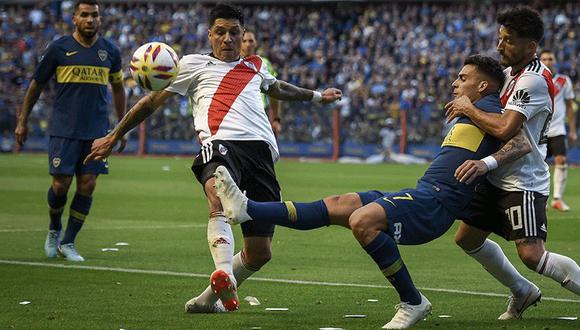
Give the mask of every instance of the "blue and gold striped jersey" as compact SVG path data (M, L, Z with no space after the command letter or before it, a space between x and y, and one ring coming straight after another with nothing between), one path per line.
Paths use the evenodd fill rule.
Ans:
M480 177L470 184L460 183L454 176L455 170L467 160L481 159L498 151L501 145L501 141L479 129L468 117L460 117L448 133L441 145L441 149L419 182L420 187L427 187L434 195L449 211L456 215L462 215L474 195L475 188L486 176ZM476 102L475 106L483 111L494 113L501 113L502 106L499 98L499 94L495 93L484 97Z
M106 39L99 37L92 47L87 48L78 43L72 36L65 36L51 43L46 50L35 72L34 80L43 85L50 80L53 75L56 79L57 94L49 124L49 135L77 139L92 139L100 137L106 134L109 125L107 108L108 84L121 82L123 77L121 63L121 58L119 49Z

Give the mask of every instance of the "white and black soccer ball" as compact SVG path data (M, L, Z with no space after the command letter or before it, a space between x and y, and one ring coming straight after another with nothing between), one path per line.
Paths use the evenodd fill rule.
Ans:
M177 54L171 47L164 43L158 42L150 42L139 47L133 54L130 65L130 71L133 78L141 87L151 91L159 91L164 89L170 85L177 76L179 69L179 60Z

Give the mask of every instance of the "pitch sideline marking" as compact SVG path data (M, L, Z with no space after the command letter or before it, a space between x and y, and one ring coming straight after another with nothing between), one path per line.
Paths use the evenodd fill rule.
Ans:
M137 269L110 267L58 264L37 262L29 262L13 260L4 260L0 259L0 264L45 267L52 268L71 269L90 270L127 273L183 277L204 278L208 278L208 274L200 274L170 271ZM390 286L365 284L332 282L310 281L282 279L255 277L251 277L247 280L255 281L279 283L341 287L378 288L380 289L385 288L394 289ZM485 292L470 291L451 289L437 288L419 287L420 290L427 291L450 293L469 295L495 297L499 297L506 298L505 294ZM551 297L542 297L542 300L550 301L576 303L580 303L580 300Z
M83 228L84 231L89 230L113 230L136 229L168 229L191 228L203 228L207 227L207 224L194 224L190 225L180 225L158 226L128 226L106 227L91 227ZM46 228L40 229L20 229L17 228L13 229L0 229L0 233L7 233L28 232L46 232L47 230Z

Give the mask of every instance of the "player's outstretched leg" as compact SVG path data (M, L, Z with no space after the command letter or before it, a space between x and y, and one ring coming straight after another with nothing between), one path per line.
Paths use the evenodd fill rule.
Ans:
M498 317L498 320L505 320L520 319L524 311L529 307L533 305L534 307L541 299L541 292L539 288L534 284L530 282L530 285L526 291L522 294L517 295L513 293L510 295L509 300L508 307L506 311Z
M211 286L214 293L221 301L226 310L233 311L239 309L239 302L235 280L233 277L224 271L218 269L211 274L210 280Z
M240 190L225 167L220 166L216 169L215 176L215 188L229 223L233 224L237 224L249 221L256 221L265 222L299 230L308 230L328 226L332 223L331 222L328 209L324 201L320 200L309 203L297 203L288 201L284 202L257 202L248 199ZM349 214L346 217L353 211L344 211Z

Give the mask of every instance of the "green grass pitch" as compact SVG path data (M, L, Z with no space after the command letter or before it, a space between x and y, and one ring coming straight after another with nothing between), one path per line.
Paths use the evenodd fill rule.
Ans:
M50 183L46 155L25 155L0 155L0 329L316 329L327 327L350 329L378 329L393 316L397 295L370 259L358 245L348 230L332 227L306 232L277 228L273 244L274 258L262 270L240 287L241 308L238 312L216 315L194 315L184 313L183 304L206 287L213 265L206 241L207 206L200 188L189 169L191 158L161 158L111 157L111 174L99 178L91 212L77 240L77 247L87 261L81 264L72 264L61 259L47 260L42 249L48 223L46 191ZM400 248L416 284L433 303L433 314L417 325L417 329L580 329L580 320L559 320L558 317L580 317L580 298L561 288L557 284L526 269L516 256L514 245L494 236L520 271L541 287L545 300L525 313L525 320L505 322L495 320L505 309L507 292L473 260L465 255L453 242L454 227L446 235L424 246ZM307 201L342 192L376 189L393 191L412 186L424 170L425 166L315 164L284 160L276 166L285 200ZM568 213L549 212L549 234L547 248L580 261L580 169L570 169L566 199L573 210ZM256 296L262 305L252 307L242 299L247 296ZM268 307L287 307L287 312L264 311ZM343 318L347 314L364 314L368 317L359 319ZM234 228L239 250L242 241L239 228ZM102 252L102 248L119 248L119 252ZM128 242L129 246L116 246L116 242Z

